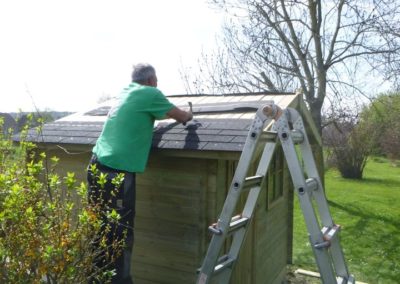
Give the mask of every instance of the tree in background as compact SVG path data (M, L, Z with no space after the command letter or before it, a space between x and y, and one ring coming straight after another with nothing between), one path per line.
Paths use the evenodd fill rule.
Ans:
M369 135L368 139L372 141L375 153L385 155L393 161L400 159L400 93L396 92L380 94L369 106L365 108L361 114L361 119L371 121L377 135Z
M327 124L323 129L323 140L328 153L327 158L328 164L337 167L344 178L362 178L362 174L368 157L372 154L377 155L384 155L394 163L400 159L400 93L396 92L381 94L375 99L357 115L349 115L350 111L331 114L327 120Z
M225 25L220 47L213 55L204 54L200 63L200 72L182 71L182 77L186 82L188 91L200 93L208 92L215 93L294 90L300 87L309 106L316 125L321 128L321 110L326 99L330 100L332 107L341 107L345 100L357 94L363 94L361 86L356 83L358 79L372 71L378 72L387 79L391 79L394 71L398 70L400 43L400 31L399 22L400 2L396 0L340 0L336 1L322 0L212 0L212 4L230 15L230 21ZM191 74L199 74L191 78Z

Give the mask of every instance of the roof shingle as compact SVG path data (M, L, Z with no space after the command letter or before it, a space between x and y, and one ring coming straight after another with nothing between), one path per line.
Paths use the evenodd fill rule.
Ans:
M296 95L290 94L272 96L263 94L236 96L212 96L212 103L207 103L207 96L177 96L175 102L173 97L168 97L173 103L182 102L185 98L189 101L202 101L197 105L193 103L195 119L183 125L172 120L159 121L154 130L152 147L160 149L178 149L224 151L242 151L252 120L258 107L277 99L286 103L294 100ZM88 112L78 113L44 125L40 133L33 129L29 131L27 140L39 143L94 145L100 134L110 106L106 103ZM15 140L19 141L19 136L15 135ZM251 101L241 101L239 100L251 99Z

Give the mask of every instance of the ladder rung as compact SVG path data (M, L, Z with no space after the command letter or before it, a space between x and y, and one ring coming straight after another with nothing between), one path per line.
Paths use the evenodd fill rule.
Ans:
M306 181L307 187L310 191L314 191L318 189L318 181L317 183L316 179L312 178L308 178Z
M243 186L243 188L251 188L257 186L259 186L261 184L263 177L263 175L255 175L257 176L246 177Z
M324 241L320 243L314 245L315 248L320 249L330 247L331 243L331 240L337 235L340 230L340 226L339 225L335 225L332 227L323 227L321 231L322 232Z
M340 225L334 225L334 226L330 228L331 227L323 227L323 229L321 231L323 235L323 237L325 241L329 241L331 240L339 233L340 229Z
M249 219L250 218L244 217L240 216L242 215L237 215L233 217L232 218L230 224L228 233L232 232L246 225ZM208 227L209 231L210 231L215 234L218 235L222 234L222 229L218 228L218 223L214 223Z
M230 224L229 232L231 232L245 226L247 223L249 219L250 218L244 217L240 216L242 215L236 215L238 216L234 216L231 221Z
M235 262L235 259L230 257L228 256L230 255L223 255L218 259L217 264L214 269L214 272L215 274L220 272L229 267Z

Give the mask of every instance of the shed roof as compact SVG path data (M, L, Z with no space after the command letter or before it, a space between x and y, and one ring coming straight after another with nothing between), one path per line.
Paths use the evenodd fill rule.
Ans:
M17 128L17 124L14 118L8 113L0 113L0 118L4 119L3 120L3 123L0 128L2 128L4 134L8 132L9 129L15 130Z
M253 94L209 95L190 95L168 96L169 100L177 106L183 108L188 108L189 100L193 105L194 119L185 125L178 123L172 119L157 121L155 125L152 147L160 149L178 149L224 151L242 151L243 146L256 111L260 106L272 101L284 108L291 106L298 96L292 93L258 93ZM91 110L74 114L44 125L39 135L33 128L28 132L28 140L39 143L62 145L70 144L89 145L94 145L100 134L108 112L113 103L113 99L99 105Z

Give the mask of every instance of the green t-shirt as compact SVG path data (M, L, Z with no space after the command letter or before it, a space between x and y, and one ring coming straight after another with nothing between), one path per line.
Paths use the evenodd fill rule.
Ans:
M131 83L128 87L123 90L120 96L118 104L111 109L109 113L101 134L97 141L93 151L97 156L99 161L104 165L112 168L132 172L143 172L146 166L152 141L154 122L155 119L163 119L167 115L165 114L175 107L157 88L146 86L135 83Z

